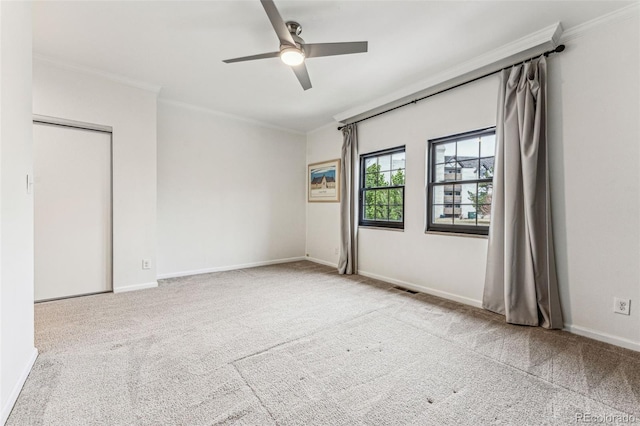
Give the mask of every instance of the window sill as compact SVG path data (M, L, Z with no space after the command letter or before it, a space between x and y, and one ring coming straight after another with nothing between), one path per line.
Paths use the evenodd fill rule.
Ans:
M390 231L400 232L404 232L404 228L383 227L378 226L364 225L359 225L358 228L365 229L372 229Z
M467 237L472 238L488 239L488 235L475 234L465 233L447 232L439 231L425 231L425 234L439 235L448 236Z

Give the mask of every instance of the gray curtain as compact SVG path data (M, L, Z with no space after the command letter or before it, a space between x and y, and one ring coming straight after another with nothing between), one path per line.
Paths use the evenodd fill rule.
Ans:
M357 261L358 191L357 185L358 167L358 154L357 131L356 124L350 124L343 127L342 131L343 135L342 156L341 154L342 172L340 175L340 219L341 223L340 230L340 237L341 241L340 256L338 264L338 272L341 274L357 274Z
M498 106L494 182L486 275L483 299L483 308L505 315L507 322L515 324L559 328L563 327L558 292L551 224L546 119L546 89L547 67L545 56L502 72Z

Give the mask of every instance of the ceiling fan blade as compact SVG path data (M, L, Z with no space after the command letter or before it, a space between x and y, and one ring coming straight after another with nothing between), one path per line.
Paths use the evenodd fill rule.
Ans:
M305 91L312 87L309 75L305 64L303 63L296 66L291 67L293 71L298 79L301 85Z
M368 51L368 41L362 41L360 42L323 43L319 43L315 44L311 43L303 46L306 58L329 56L358 53L363 53Z
M254 60L272 58L280 56L280 52L270 52L268 53L260 54L242 57L235 58L231 59L223 60L224 63L230 63Z
M288 30L286 25L272 0L260 0L271 23L282 45L283 44L288 44L292 46L296 46L295 42L292 37Z

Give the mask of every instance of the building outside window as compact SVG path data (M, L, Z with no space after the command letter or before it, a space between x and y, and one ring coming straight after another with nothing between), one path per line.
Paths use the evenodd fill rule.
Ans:
M405 174L405 146L394 148L361 155L360 160L360 216L359 225L364 226L371 226L404 229L404 196Z
M495 150L495 127L431 140L428 146L428 165L427 231L435 231L487 235L491 216L491 207Z

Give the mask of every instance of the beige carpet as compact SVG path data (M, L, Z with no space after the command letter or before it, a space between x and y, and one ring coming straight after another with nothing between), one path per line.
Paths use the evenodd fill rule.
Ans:
M576 415L606 418L623 423L631 414L640 419L640 354L561 332L507 325L501 316L422 294L411 294L367 278L338 276L332 269L307 262L303 262L160 281L160 288L121 294L109 294L36 304L36 345L41 352L8 421L8 425L203 425L220 424L273 425L317 425L576 424Z

